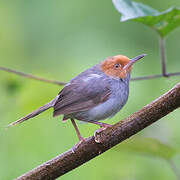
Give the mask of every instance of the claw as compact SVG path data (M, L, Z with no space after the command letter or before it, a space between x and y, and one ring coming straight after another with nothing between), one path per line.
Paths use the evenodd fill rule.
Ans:
M81 138L79 142L73 146L71 150L72 150L73 153L75 153L75 150L86 140L83 138Z
M112 125L107 124L103 123L103 126L101 125L102 128L97 129L94 133L95 141L97 143L102 143L101 136L101 132L108 128L108 127L112 127Z

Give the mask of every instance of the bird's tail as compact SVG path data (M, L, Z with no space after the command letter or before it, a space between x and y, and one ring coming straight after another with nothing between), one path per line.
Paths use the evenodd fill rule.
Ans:
M38 115L39 114L52 107L53 107L58 97L57 95L57 97L53 99L53 100L37 109L34 111L30 113L18 120L9 124L7 127L9 128L10 127L23 122Z

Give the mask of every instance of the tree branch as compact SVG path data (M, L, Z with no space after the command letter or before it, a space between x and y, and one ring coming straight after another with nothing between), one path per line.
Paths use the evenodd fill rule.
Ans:
M67 83L58 81L54 80L51 80L44 78L39 77L29 74L21 72L11 69L5 67L1 67L0 65L0 70L15 74L23 77L36 80L41 81L48 83L59 85L64 85Z
M134 113L128 117L124 120L117 123L111 127L103 131L95 133L95 137L93 136L88 138L78 146L74 146L73 150L71 149L64 153L59 155L56 157L46 162L30 171L19 177L15 180L47 180L54 179L76 168L86 162L101 154L114 146L140 131L146 127L150 125L177 108L180 107L180 83L179 83L169 91L149 104L147 105L137 112Z

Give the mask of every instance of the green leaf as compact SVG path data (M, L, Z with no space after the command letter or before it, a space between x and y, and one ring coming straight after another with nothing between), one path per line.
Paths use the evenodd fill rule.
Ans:
M160 141L152 138L149 138L137 137L123 143L117 147L119 151L123 149L132 151L149 155L154 156L155 156L168 160L172 158L177 152L177 150L170 146L166 144L161 143Z
M121 14L121 18L120 20L121 22L128 21L133 21L140 22L152 28L156 31L163 37L170 33L173 30L179 26L180 26L180 9L178 8L171 8L165 11L161 12L158 11L146 5L132 1L128 0L113 0L113 3L118 12Z

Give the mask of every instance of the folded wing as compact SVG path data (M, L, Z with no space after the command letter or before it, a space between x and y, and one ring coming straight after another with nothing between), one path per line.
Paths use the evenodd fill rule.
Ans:
M60 91L58 100L56 102L54 106L54 112L53 116L56 116L62 114L66 115L78 112L89 110L89 109L94 107L99 104L102 103L108 99L111 93L109 86L109 83L104 80L106 79L98 78L95 75L94 78L85 79L81 78L78 78L73 80L66 86Z

